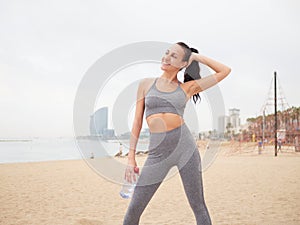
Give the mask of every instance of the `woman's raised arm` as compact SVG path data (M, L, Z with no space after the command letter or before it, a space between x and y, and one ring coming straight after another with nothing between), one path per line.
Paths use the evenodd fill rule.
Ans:
M196 61L206 65L215 71L216 73L213 74L202 78L200 79L188 81L189 82L184 83L184 87L185 85L189 96L192 96L211 87L216 84L222 80L231 72L231 68L217 61L205 56L201 55L197 53L192 53L188 65L193 61Z

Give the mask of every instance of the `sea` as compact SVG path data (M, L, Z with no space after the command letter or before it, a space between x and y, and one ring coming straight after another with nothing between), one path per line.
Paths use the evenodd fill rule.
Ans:
M0 163L35 162L57 160L71 160L88 158L93 157L100 157L115 156L122 149L122 156L129 152L129 140L101 140L66 138L33 138L31 139L6 140L0 139ZM137 151L143 152L147 151L148 145L148 140L140 140L137 145Z

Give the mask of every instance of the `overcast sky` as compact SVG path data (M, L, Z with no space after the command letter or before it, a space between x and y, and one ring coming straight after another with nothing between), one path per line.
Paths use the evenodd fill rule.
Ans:
M145 1L141 0L121 1L110 0L92 1L12 1L0 1L0 108L0 137L52 137L73 135L73 108L74 98L79 84L86 71L99 58L114 49L134 42L147 41L159 41L171 43L182 41L200 50L202 54L215 59L231 67L232 71L229 77L222 81L219 85L223 95L226 111L230 108L239 108L243 124L246 118L259 115L267 97L274 71L277 71L284 95L290 106L300 106L299 90L300 78L299 70L300 48L300 13L300 3L296 0L291 0L201 1ZM136 76L130 72L127 77L128 81L136 81ZM209 129L209 125L202 123L201 130ZM202 108L206 110L205 101L203 101ZM160 71L152 76L161 76Z

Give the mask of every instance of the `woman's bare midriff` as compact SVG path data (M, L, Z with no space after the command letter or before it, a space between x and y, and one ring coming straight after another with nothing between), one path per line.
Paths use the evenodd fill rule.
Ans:
M159 113L148 116L146 119L150 132L153 133L164 132L169 131L176 128L180 126L184 123L184 119L179 115L172 113Z

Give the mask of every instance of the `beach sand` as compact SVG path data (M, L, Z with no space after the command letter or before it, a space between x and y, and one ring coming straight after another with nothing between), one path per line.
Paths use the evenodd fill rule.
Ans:
M0 164L0 197L1 201L0 210L0 224L12 224L16 225L35 224L41 225L45 224L103 225L116 225L121 224L130 200L123 199L118 195L122 185L111 182L102 177L89 167L84 160L68 160L62 161ZM203 171L204 194L206 202L213 224L264 224L269 225L278 224L300 224L300 154L291 149L287 149L281 152L275 158L272 146L268 147L259 155L255 146L235 143L224 143L221 148L216 158L210 166ZM193 213L186 198L179 173L164 181L155 194L142 215L140 225L191 225L196 224ZM136 156L139 167L145 161L146 156ZM199 143L201 158L204 154L205 143ZM118 158L122 162L126 162L127 158Z

